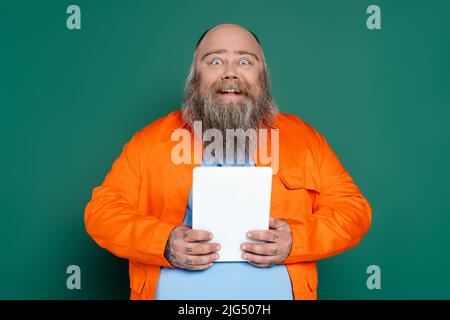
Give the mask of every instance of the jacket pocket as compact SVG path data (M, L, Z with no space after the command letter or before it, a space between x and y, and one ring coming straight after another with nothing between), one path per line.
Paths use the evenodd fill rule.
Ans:
M302 166L290 167L292 168L282 169L279 172L279 177L285 189L283 193L285 201L285 206L290 218L294 219L298 217L298 215L305 214L312 214L315 210L316 199L320 193L320 179L319 170Z
M309 269L306 275L309 288L312 291L316 291L318 286L318 278L317 269L313 268L315 269Z
M146 270L140 268L133 264L131 264L130 267L130 287L133 291L139 295L141 294L145 285L147 272Z
M318 282L316 262L303 262L301 263L291 264L287 265L292 284L294 296L294 299L299 300L317 300L317 292Z
M279 175L281 180L285 186L289 189L299 189L299 188L317 191L318 193L320 190L320 179L319 170L315 169L297 166L299 167L294 167L280 170Z

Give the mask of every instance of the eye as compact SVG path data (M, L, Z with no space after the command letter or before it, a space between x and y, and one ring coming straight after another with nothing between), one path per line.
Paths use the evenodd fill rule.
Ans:
M241 64L239 65L248 65L252 64L248 61L250 60L248 60L244 58L245 59L241 59L239 63Z
M213 65L221 65L222 63L223 62L219 59L215 59L210 63Z

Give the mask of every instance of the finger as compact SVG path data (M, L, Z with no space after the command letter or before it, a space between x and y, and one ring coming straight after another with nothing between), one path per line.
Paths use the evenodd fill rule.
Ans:
M180 266L184 269L193 270L204 270L209 268L214 264L212 263L208 263L210 264L200 265L186 265Z
M183 263L187 265L203 265L208 264L213 262L219 258L219 254L215 253L211 253L213 254L203 255L186 255L183 259Z
M278 231L274 230L255 230L247 233L247 237L254 240L260 240L270 242L276 242L278 241L280 237L280 233Z
M188 242L205 241L211 240L213 236L210 232L204 230L190 229L183 232L183 239Z
M248 262L248 263L256 267L260 268L267 267L271 267L271 265L265 264L260 264L249 261Z
M241 249L247 252L253 253L261 255L268 255L275 256L280 254L282 250L278 244L266 243L259 244L255 243L244 243L241 245Z
M217 243L190 243L186 245L185 249L185 253L192 255L200 255L212 253L216 252L220 250L220 245Z
M269 265L271 266L276 264L281 261L281 256L267 256L254 254L246 252L242 255L244 259L245 259L252 263Z

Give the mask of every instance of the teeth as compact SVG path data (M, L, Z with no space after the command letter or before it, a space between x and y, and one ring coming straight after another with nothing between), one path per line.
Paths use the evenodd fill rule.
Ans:
M229 89L231 90L224 90L221 92L234 93L239 93L237 92L239 91L235 90Z

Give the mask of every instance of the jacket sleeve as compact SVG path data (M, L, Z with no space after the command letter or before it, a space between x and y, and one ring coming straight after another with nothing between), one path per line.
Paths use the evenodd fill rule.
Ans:
M151 265L172 267L164 256L165 245L172 229L176 225L162 221L155 217L138 210L138 203L141 178L139 143L142 139L143 131L141 130L124 146L122 152L113 164L111 169L100 186L94 188L91 199L85 209L85 225L87 233L93 238L98 245L108 250L119 257Z
M317 132L319 139L319 148L320 152L319 163L320 189L312 215L299 214L297 219L286 219L291 228L293 241L290 254L285 261L286 264L308 261L315 261L335 255L357 245L370 227L372 216L372 210L370 204L364 197L323 136Z

